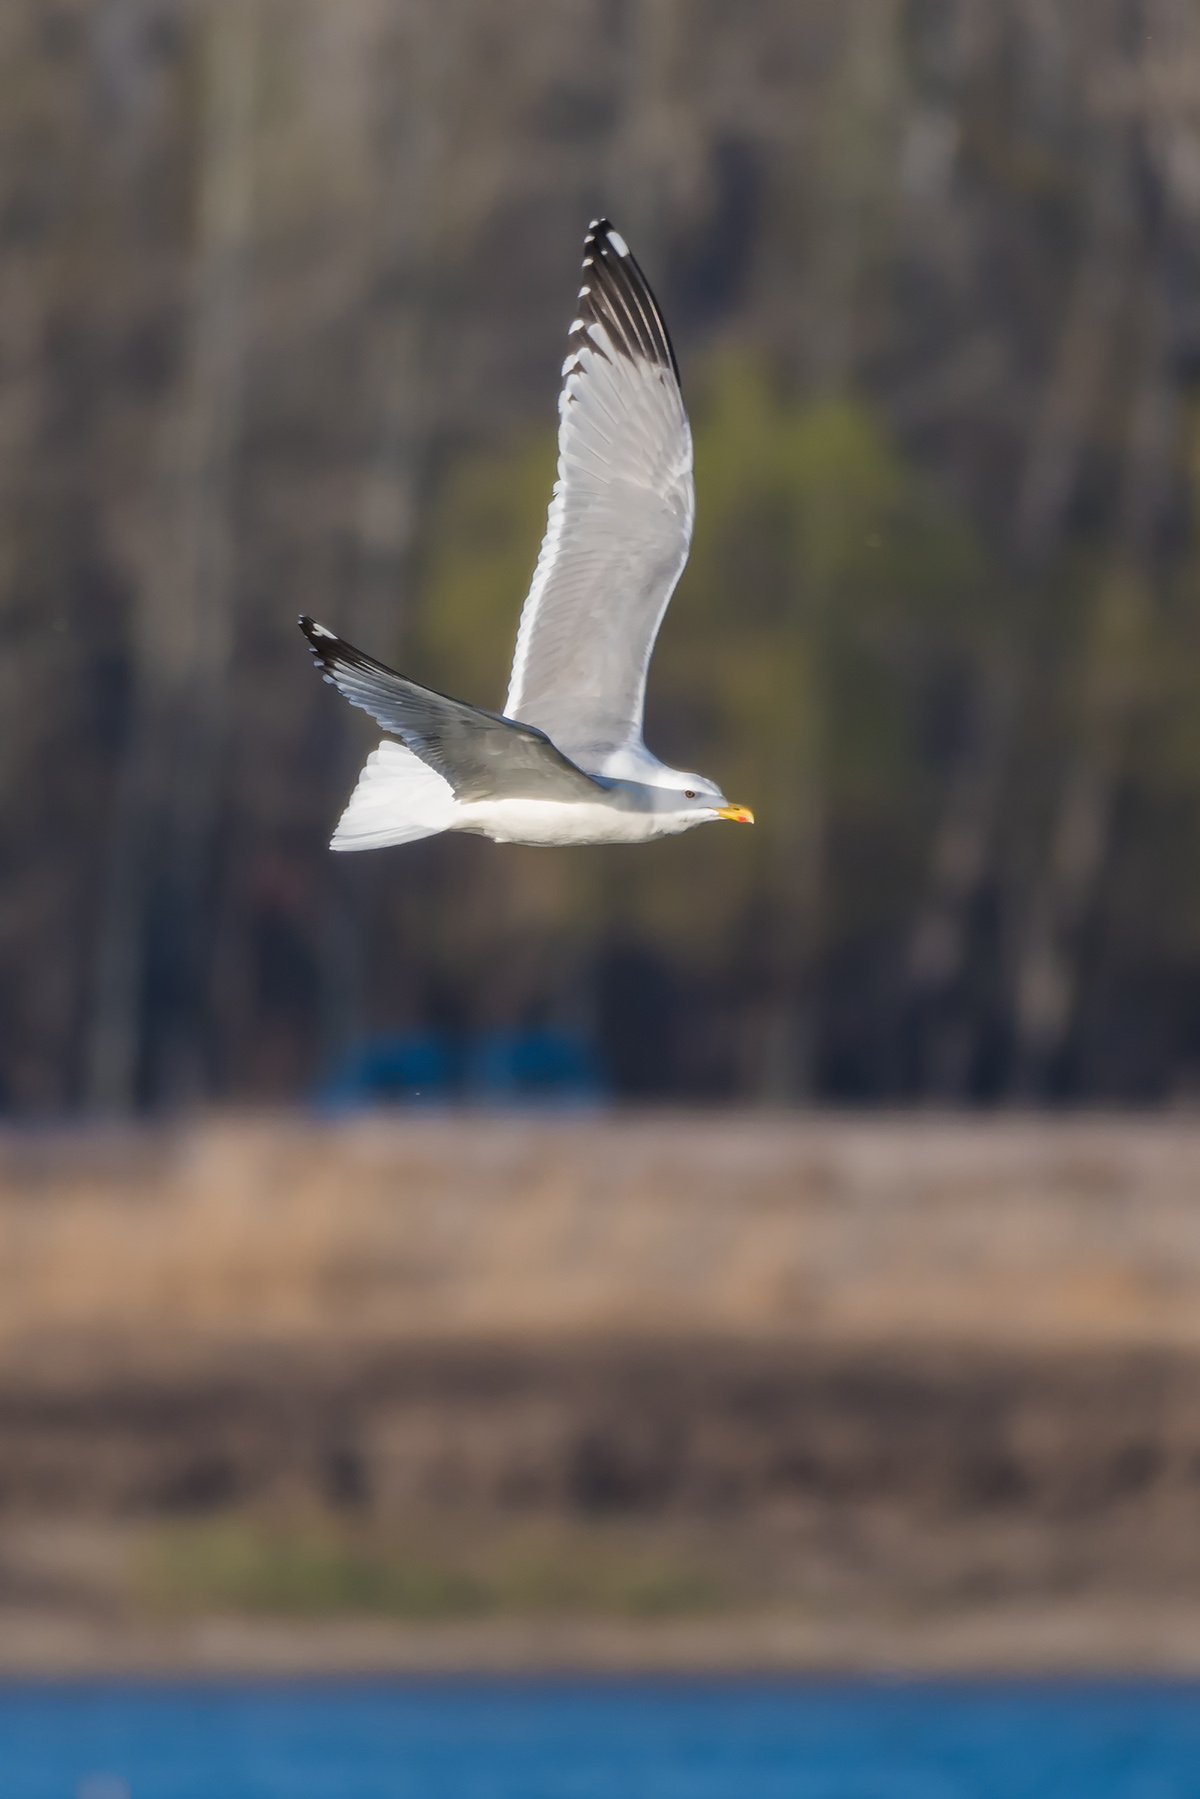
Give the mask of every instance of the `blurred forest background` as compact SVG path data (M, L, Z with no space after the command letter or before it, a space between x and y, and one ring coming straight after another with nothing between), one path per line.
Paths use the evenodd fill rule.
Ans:
M0 858L0 1103L14 1115L303 1096L380 1034L463 1045L541 1027L579 1044L618 1095L763 1101L1188 1100L1200 1083L1200 9L1184 0L513 0L8 0L0 10ZM603 210L632 241L671 322L697 438L698 539L652 666L646 736L665 759L703 769L758 814L754 832L704 831L648 849L548 853L454 838L352 859L325 848L373 731L315 679L294 618L309 611L420 680L498 707L552 480L556 384L586 222Z

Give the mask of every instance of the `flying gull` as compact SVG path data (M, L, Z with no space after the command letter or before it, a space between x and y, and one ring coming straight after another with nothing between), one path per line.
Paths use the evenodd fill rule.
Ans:
M403 843L448 830L474 832L500 842L552 845L640 842L715 820L753 823L753 815L705 777L666 767L645 748L642 735L646 676L655 638L688 554L694 515L692 440L670 339L649 285L623 239L607 220L594 221L585 240L584 273L559 399L558 472L537 567L522 611L504 715L424 689L305 616L299 621L325 679L392 734L370 756L331 840L333 850L352 851Z

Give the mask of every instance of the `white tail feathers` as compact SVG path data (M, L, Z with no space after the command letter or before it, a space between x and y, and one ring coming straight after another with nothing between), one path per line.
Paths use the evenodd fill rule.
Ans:
M386 739L370 755L331 839L330 848L337 851L365 850L410 842L446 830L452 821L456 803L449 783L402 744Z

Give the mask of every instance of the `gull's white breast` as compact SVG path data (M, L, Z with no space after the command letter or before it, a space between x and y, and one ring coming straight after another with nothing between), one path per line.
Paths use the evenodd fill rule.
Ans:
M681 828L670 816L584 803L515 798L457 803L451 828L484 835L495 841L547 846L565 846L574 844L637 843Z

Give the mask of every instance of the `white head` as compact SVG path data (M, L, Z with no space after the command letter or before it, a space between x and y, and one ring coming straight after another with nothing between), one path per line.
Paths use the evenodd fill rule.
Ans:
M750 824L754 822L753 813L746 807L730 803L716 783L701 775L670 770L670 782L634 788L636 808L653 811L664 830L679 832L700 824L722 820Z

